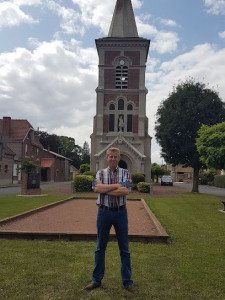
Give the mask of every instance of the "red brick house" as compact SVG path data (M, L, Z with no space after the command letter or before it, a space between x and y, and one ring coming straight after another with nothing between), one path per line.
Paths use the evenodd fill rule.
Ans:
M65 181L69 181L70 179L70 164L71 160L61 155L43 148L40 151L39 155L42 169L41 170L41 181L52 181L56 182Z
M0 185L4 186L5 185L9 185L13 183L13 172L14 162L14 158L16 154L6 145L2 139L0 141Z
M18 168L19 161L28 157L42 166L43 168L42 172L48 174L44 177L45 181L65 181L69 180L69 171L70 161L69 159L58 154L44 149L42 145L39 141L38 133L34 129L30 123L26 120L14 120L9 117L3 117L3 119L0 119L0 140L2 156L2 160L0 162L1 168L5 168L6 165L13 172L0 172L0 185L6 182L16 183L21 181L21 174ZM46 160L52 161L47 164L46 165Z
M188 182L193 180L193 168L189 167L184 167L181 165L173 166L170 164L167 165L167 170L170 171L170 175L171 175L174 182Z

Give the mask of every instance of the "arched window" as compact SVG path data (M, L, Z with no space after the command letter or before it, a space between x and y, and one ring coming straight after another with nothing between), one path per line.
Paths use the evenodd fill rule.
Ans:
M114 104L110 104L109 110L115 110L115 105Z
M132 104L128 104L127 109L128 111L132 111L133 109L133 108Z
M118 102L118 110L124 110L124 100L123 99L119 99Z
M114 132L114 128L115 116L114 114L109 114L109 130L110 132Z
M133 116L131 115L127 115L127 132L132 132L132 126Z

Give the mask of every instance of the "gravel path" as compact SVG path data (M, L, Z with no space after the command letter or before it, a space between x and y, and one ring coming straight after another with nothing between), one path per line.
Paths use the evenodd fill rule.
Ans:
M93 199L82 198L82 192L79 199L73 198L51 205L46 206L45 208L26 213L16 217L8 218L7 220L0 222L0 237L4 238L8 236L10 238L36 238L44 235L48 239L57 239L66 237L68 239L76 240L76 235L79 239L88 239L88 236L96 238L96 223L97 209L96 202L96 194L91 193L89 194L95 196ZM151 195L147 194L141 194L137 192L133 192L129 195L137 199L128 199L127 205L129 224L129 237L139 241L157 241L161 238L164 243L169 237L160 224L141 197ZM168 187L154 186L154 192L152 196L157 197L179 197L178 191L185 191L180 187ZM54 194L71 194L71 185L64 185L62 186L58 185L56 189L50 193ZM116 235L113 228L110 233L112 237Z

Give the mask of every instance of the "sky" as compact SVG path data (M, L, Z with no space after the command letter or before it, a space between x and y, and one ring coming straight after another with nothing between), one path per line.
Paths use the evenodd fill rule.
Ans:
M74 138L76 143L82 147L85 140L90 144L90 136L93 130L93 118L96 113L96 94L95 90L98 84L98 57L95 45L95 39L107 37L115 5L117 0L18 0L0 1L0 117L9 116L13 119L27 119L35 129L46 131L51 134L63 135ZM225 0L132 0L139 36L151 40L146 72L147 104L146 109L149 122L149 133L152 138L152 162L163 164L160 154L160 148L155 139L155 134L154 130L157 110L161 102L166 99L175 86L191 77L217 91L221 99L225 102Z

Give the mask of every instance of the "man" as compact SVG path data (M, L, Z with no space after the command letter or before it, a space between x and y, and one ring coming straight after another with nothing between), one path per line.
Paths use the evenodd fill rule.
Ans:
M95 263L92 278L92 282L84 289L90 291L101 286L101 282L104 276L105 266L105 253L108 241L109 233L113 224L116 234L120 251L121 263L121 270L122 282L125 289L132 293L136 293L131 278L131 265L128 241L128 222L126 204L126 197L129 193L131 184L129 171L118 167L118 165L120 158L120 150L117 148L108 148L106 159L108 164L108 168L98 171L96 175L96 180L94 183L94 192L99 193L97 203L99 207L97 219L97 247L95 253Z

